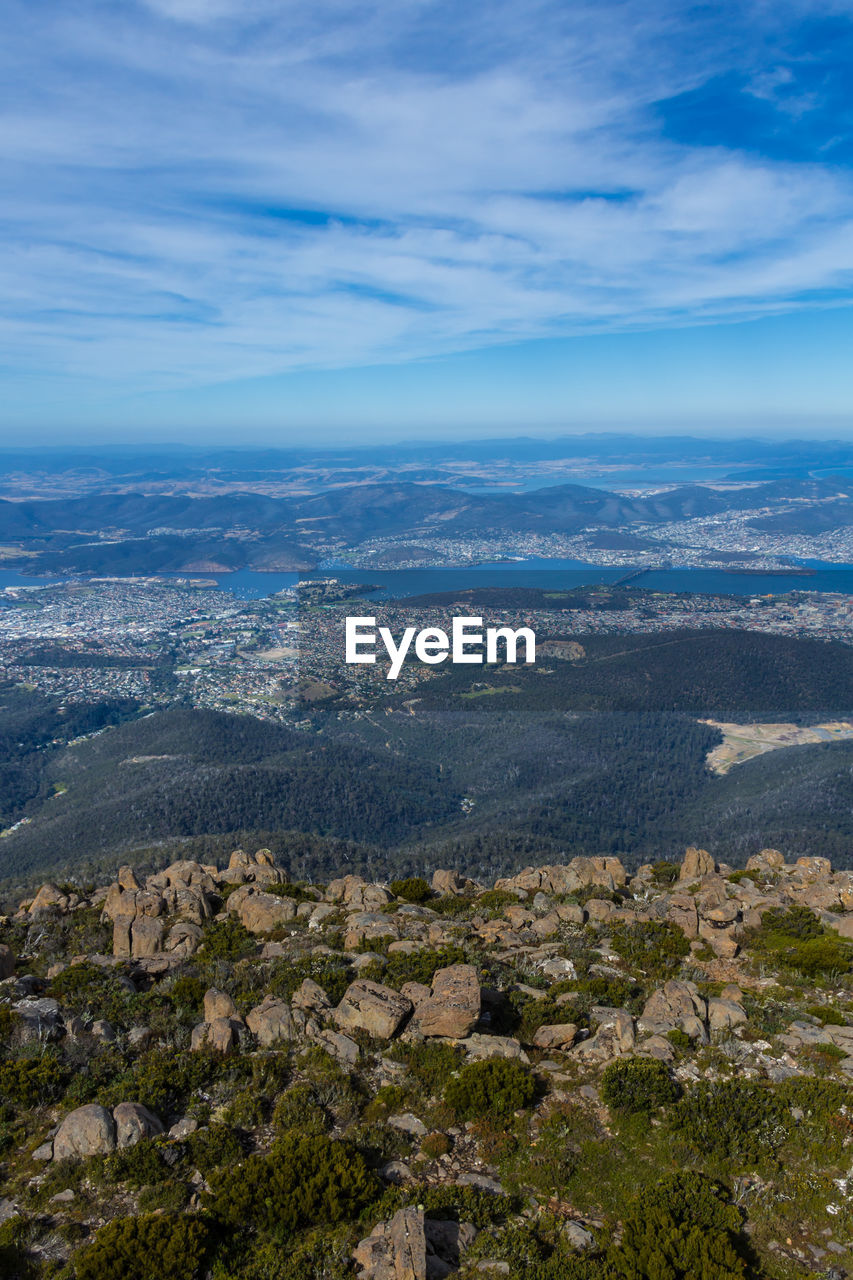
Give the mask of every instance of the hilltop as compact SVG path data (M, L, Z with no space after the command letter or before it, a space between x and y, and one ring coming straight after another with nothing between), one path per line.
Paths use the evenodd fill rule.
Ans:
M232 1280L430 1280L491 1275L543 1280L612 1280L616 1277L843 1277L853 1264L847 1183L853 1084L853 875L816 856L787 863L778 851L764 848L738 872L691 846L680 863L644 864L632 877L615 857L534 866L485 886L450 870L385 884L348 873L323 884L292 883L267 849L233 852L225 868L184 859L142 878L125 866L110 885L46 884L0 925L0 1099L3 1123L0 1248L3 1276L84 1280L105 1276Z

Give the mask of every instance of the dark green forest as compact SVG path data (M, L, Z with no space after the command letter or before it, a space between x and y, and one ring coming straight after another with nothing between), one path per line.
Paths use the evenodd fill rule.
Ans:
M736 865L768 843L792 857L813 852L850 866L853 843L853 742L840 742L775 751L714 777L704 763L720 734L698 718L814 721L850 714L853 703L853 651L840 645L742 633L697 632L671 636L582 636L586 657L578 662L547 660L533 668L450 668L422 684L416 715L396 689L379 684L370 715L341 715L340 704L311 708L299 729L239 716L180 707L141 716L132 702L69 707L11 685L3 691L3 825L30 818L0 843L0 876L10 886L73 867L82 875L124 859L154 865L168 852L207 859L222 858L236 845L262 838L300 878L323 879L345 868L376 876L425 872L448 863L484 880L536 861L560 861L579 854L615 853L630 865L676 856L688 843L701 843ZM67 746L74 737L107 727L106 731Z

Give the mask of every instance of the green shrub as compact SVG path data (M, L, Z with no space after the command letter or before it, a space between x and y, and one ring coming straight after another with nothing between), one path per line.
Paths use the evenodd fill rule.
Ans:
M315 1087L313 1083L305 1081L295 1084L280 1096L275 1105L272 1120L274 1127L281 1132L297 1128L323 1133L331 1125L324 1108L317 1100Z
M624 1280L734 1280L747 1274L741 1234L741 1217L724 1190L701 1174L689 1170L667 1175L656 1185L642 1191L637 1195L624 1219L622 1241L607 1256L616 1275Z
M172 1006L176 1013L186 1015L188 1021L192 1026L201 1019L206 985L201 979L193 975L181 975L172 980L165 992Z
M512 1059L493 1058L467 1064L448 1083L444 1092L445 1100L461 1120L487 1116L493 1118L506 1117L530 1104L535 1096L536 1088L534 1079L522 1064Z
M202 957L205 960L220 958L226 960L235 961L254 953L256 949L256 941L252 934L237 919L229 918L223 921L215 921L206 927L204 934Z
M434 1096L442 1091L461 1062L464 1051L457 1046L428 1040L418 1044L393 1044L388 1056L405 1063L410 1074L427 1096Z
M519 905L520 901L518 895L508 890L493 889L480 894L475 901L475 906L478 913L484 913L497 916L502 914L509 905Z
M681 1028L672 1028L666 1034L667 1040L676 1048L683 1051L689 1050L691 1046L691 1039Z
M679 968L682 960L689 952L689 942L681 930L668 922L641 921L628 925L620 923L612 927L612 943L614 951L631 965L639 968L652 977L671 977Z
M845 1024L845 1018L838 1010L833 1007L826 1005L815 1005L807 1007L806 1013L820 1021L822 1025L834 1025L839 1026Z
M426 880L420 877L409 877L409 878L393 880L389 885L390 891L394 896L411 903L422 903L428 899L432 893L431 887Z
M192 1280L199 1275L208 1249L208 1229L200 1218L187 1215L152 1214L117 1219L100 1228L91 1244L82 1249L74 1259L77 1280L151 1280L152 1275L161 1280Z
M816 914L807 907L797 904L786 909L780 908L773 908L764 913L759 931L760 935L765 938L781 937L790 940L804 941L820 937L824 932L822 924Z
M0 1061L0 1099L25 1107L45 1105L61 1097L70 1074L50 1050L37 1057L25 1057Z
M739 884L745 881L755 882L757 879L756 871L741 869L733 872L727 878L730 883Z
M158 1144L148 1141L140 1141L129 1147L120 1149L101 1159L98 1180L111 1186L120 1183L125 1183L135 1189L156 1184L170 1178L170 1170L163 1157L162 1149Z
M439 969L467 961L465 953L461 948L454 946L444 946L437 949L421 949L410 954L396 953L389 957L381 980L386 984L398 990L405 982L417 982L429 986L435 973Z
M671 1128L704 1155L731 1160L740 1164L757 1162L763 1157L775 1151L785 1140L791 1119L776 1090L757 1083L736 1080L714 1083L700 1082L688 1092L674 1108L670 1118Z
M435 1159L448 1153L451 1148L451 1139L444 1133L437 1130L424 1136L420 1145L420 1152L429 1159Z
M671 1078L666 1064L655 1059L629 1057L615 1060L608 1065L603 1073L601 1091L602 1099L611 1110L627 1115L642 1112L649 1113L677 1100L680 1094L680 1086Z
M131 1096L162 1117L175 1113L182 1114L192 1094L203 1087L209 1085L226 1066L221 1055L206 1051L191 1053L179 1050L156 1048L140 1056L124 1076L118 1075L100 1090L98 1100L108 1106L113 1106Z
M435 899L430 902L431 909L444 916L453 917L469 916L472 912L473 902L471 898L454 894L447 894Z
M332 1003L338 1004L352 979L351 963L339 956L303 956L297 959L283 958L274 962L264 984L262 994L271 994L290 1001L294 993L306 978L310 978L323 988Z
M136 993L123 976L114 970L87 962L67 967L50 982L50 995L57 1000L64 1009L77 1013L105 1019L118 1026L126 1026L131 1018Z
M12 1280L35 1280L35 1271L27 1256L25 1244L27 1234L28 1224L24 1218L16 1214L0 1225L0 1276L8 1277Z
M596 975L590 978L580 980L576 984L576 990L584 997L580 1007L598 1005L610 1007L624 1008L636 1014L640 1013L645 1002L644 990L639 984L628 979Z
M781 954L781 959L805 978L814 979L833 973L845 974L850 972L853 961L853 950L848 943L836 937L828 936L797 943Z
M214 1123L207 1127L198 1129L188 1137L187 1143L189 1158L193 1166L205 1175L224 1165L234 1166L244 1157L244 1151L239 1136L226 1124Z
M315 1133L290 1132L278 1139L268 1155L252 1155L241 1164L213 1173L208 1180L210 1187L209 1205L214 1218L227 1228L241 1232L252 1226L285 1236L310 1225L335 1223L355 1217L379 1192L379 1184L360 1154L343 1143Z
M663 886L672 884L679 879L682 866L678 863L662 859L655 862L652 867L653 877L655 884Z

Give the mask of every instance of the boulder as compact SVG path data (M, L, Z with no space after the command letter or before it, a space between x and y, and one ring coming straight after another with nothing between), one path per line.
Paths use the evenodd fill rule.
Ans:
M706 1013L705 1001L694 984L673 979L665 983L663 987L655 990L646 1002L639 1023L640 1030L652 1034L665 1034L672 1029L679 1029L703 1043L708 1040L704 1024Z
M53 1159L58 1160L69 1158L80 1158L111 1153L116 1148L116 1126L112 1113L98 1104L88 1104L74 1110L65 1117L53 1140Z
M155 889L162 892L167 901L178 891L192 888L204 894L217 894L217 884L210 869L193 860L181 860L172 864L163 871L148 877L146 884L149 889Z
M831 861L827 858L816 856L804 856L797 859L794 868L794 873L798 879L806 882L821 879L829 878L832 873Z
M532 1044L537 1048L547 1051L555 1049L561 1049L571 1046L575 1041L577 1034L577 1025L570 1023L563 1024L546 1024L539 1027L534 1034Z
M164 1126L157 1116L141 1104L129 1102L124 1102L115 1107L113 1113L115 1128L116 1145L120 1148L132 1146L142 1138L150 1138L164 1134Z
M633 1018L627 1010L597 1007L592 1010L592 1016L598 1027L594 1036L573 1049L572 1054L584 1062L605 1062L634 1051L636 1040Z
M698 912L695 898L688 894L674 894L669 898L666 913L666 919L680 929L688 939L694 939L698 937L699 927Z
M15 1031L15 1038L25 1042L57 1039L61 1033L61 1023L60 1008L58 1002L52 998L43 997L39 998L25 998L14 1003L13 1008L17 1016Z
M705 876L714 874L716 870L716 863L708 851L690 845L685 853L680 872L680 880L687 881L699 879Z
M341 903L345 906L375 912L392 901L392 894L382 886L368 883L361 877L353 875L348 876L331 881L327 887L325 897L328 902Z
M373 1036L388 1040L397 1032L413 1010L412 1001L387 986L368 980L357 980L350 985L334 1013L335 1022L344 1031L363 1029Z
M364 943L389 938L397 939L399 935L399 927L392 916L373 911L356 911L347 916L344 944L347 950L352 950Z
M215 988L211 988L205 993L203 1007L205 1022L212 1022L218 1018L230 1018L241 1020L236 1006L231 996Z
M458 871L449 869L437 869L433 874L431 884L433 891L442 896L459 895L472 885L471 881L461 876Z
M46 883L41 886L29 907L29 915L34 916L49 911L64 912L68 907L68 896L60 891L53 883Z
M465 1038L473 1030L480 1018L481 1006L480 987L475 967L467 964L456 964L437 971L433 977L430 995L417 1003L414 1024L425 1037Z
M249 886L242 886L229 895L227 909L229 913L236 914L239 920L250 933L259 934L269 933L294 919L296 914L296 903L292 899L262 892Z
M316 1038L319 1045L324 1048L346 1068L353 1068L359 1060L359 1046L350 1037L328 1030L319 1033Z
M194 955L203 941L203 932L200 925L184 920L176 923L170 930L164 941L164 948L167 953L184 958L188 958Z
M741 1005L730 999L713 998L708 1001L708 1021L711 1032L718 1032L730 1029L747 1021L747 1016Z
M161 920L147 916L140 916L133 920L130 931L131 943L131 957L136 958L143 958L153 956L162 952L163 948L164 925Z
M275 865L274 855L267 849L259 849L254 854L238 849L231 853L228 866L217 878L223 883L241 885L249 883L259 885L268 884L287 883L287 878L283 871Z
M331 1007L331 1002L325 990L316 981L306 977L294 993L291 1001L292 1007L312 1012L322 1013L328 1011Z
M423 1210L415 1207L401 1208L390 1220L376 1224L370 1235L356 1246L353 1255L361 1280L427 1280L427 1250Z
M761 850L757 855L753 855L746 861L746 870L750 871L755 870L765 872L779 872L785 867L784 855L776 850L768 848Z
M138 890L142 887L139 882L133 868L128 865L122 865L117 873L116 882L121 890Z
M0 982L14 975L15 969L15 957L10 947L6 944L0 944Z
M518 1060L526 1064L529 1060L520 1043L516 1038L484 1034L476 1032L459 1043L465 1048L468 1060L481 1060L494 1057Z
M197 1051L207 1047L218 1053L226 1054L235 1048L239 1041L239 1033L242 1024L230 1018L218 1018L210 1022L202 1022L194 1027L191 1036L191 1051Z
M246 1025L262 1046L267 1047L280 1042L290 1041L296 1038L296 1027L287 1001L268 995L262 1002L251 1010L246 1019Z

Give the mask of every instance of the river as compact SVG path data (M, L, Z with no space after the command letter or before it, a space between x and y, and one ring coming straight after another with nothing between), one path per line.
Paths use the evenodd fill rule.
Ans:
M265 573L243 570L228 574L193 575L213 581L242 600L259 599L295 585L298 581L313 578L333 577L344 583L369 583L375 586L374 599L389 599L468 588L517 586L542 587L550 590L617 581L631 573L630 569L592 566L573 560L530 559L522 562L485 564L460 568L433 568L381 571L337 568L307 573ZM632 585L655 591L752 596L796 591L853 593L853 565L830 565L823 562L809 562L813 575L757 573L741 574L714 570L682 568L652 570L634 579ZM0 589L6 586L53 586L64 579L35 578L0 569ZM186 575L158 575L165 578L191 575Z

